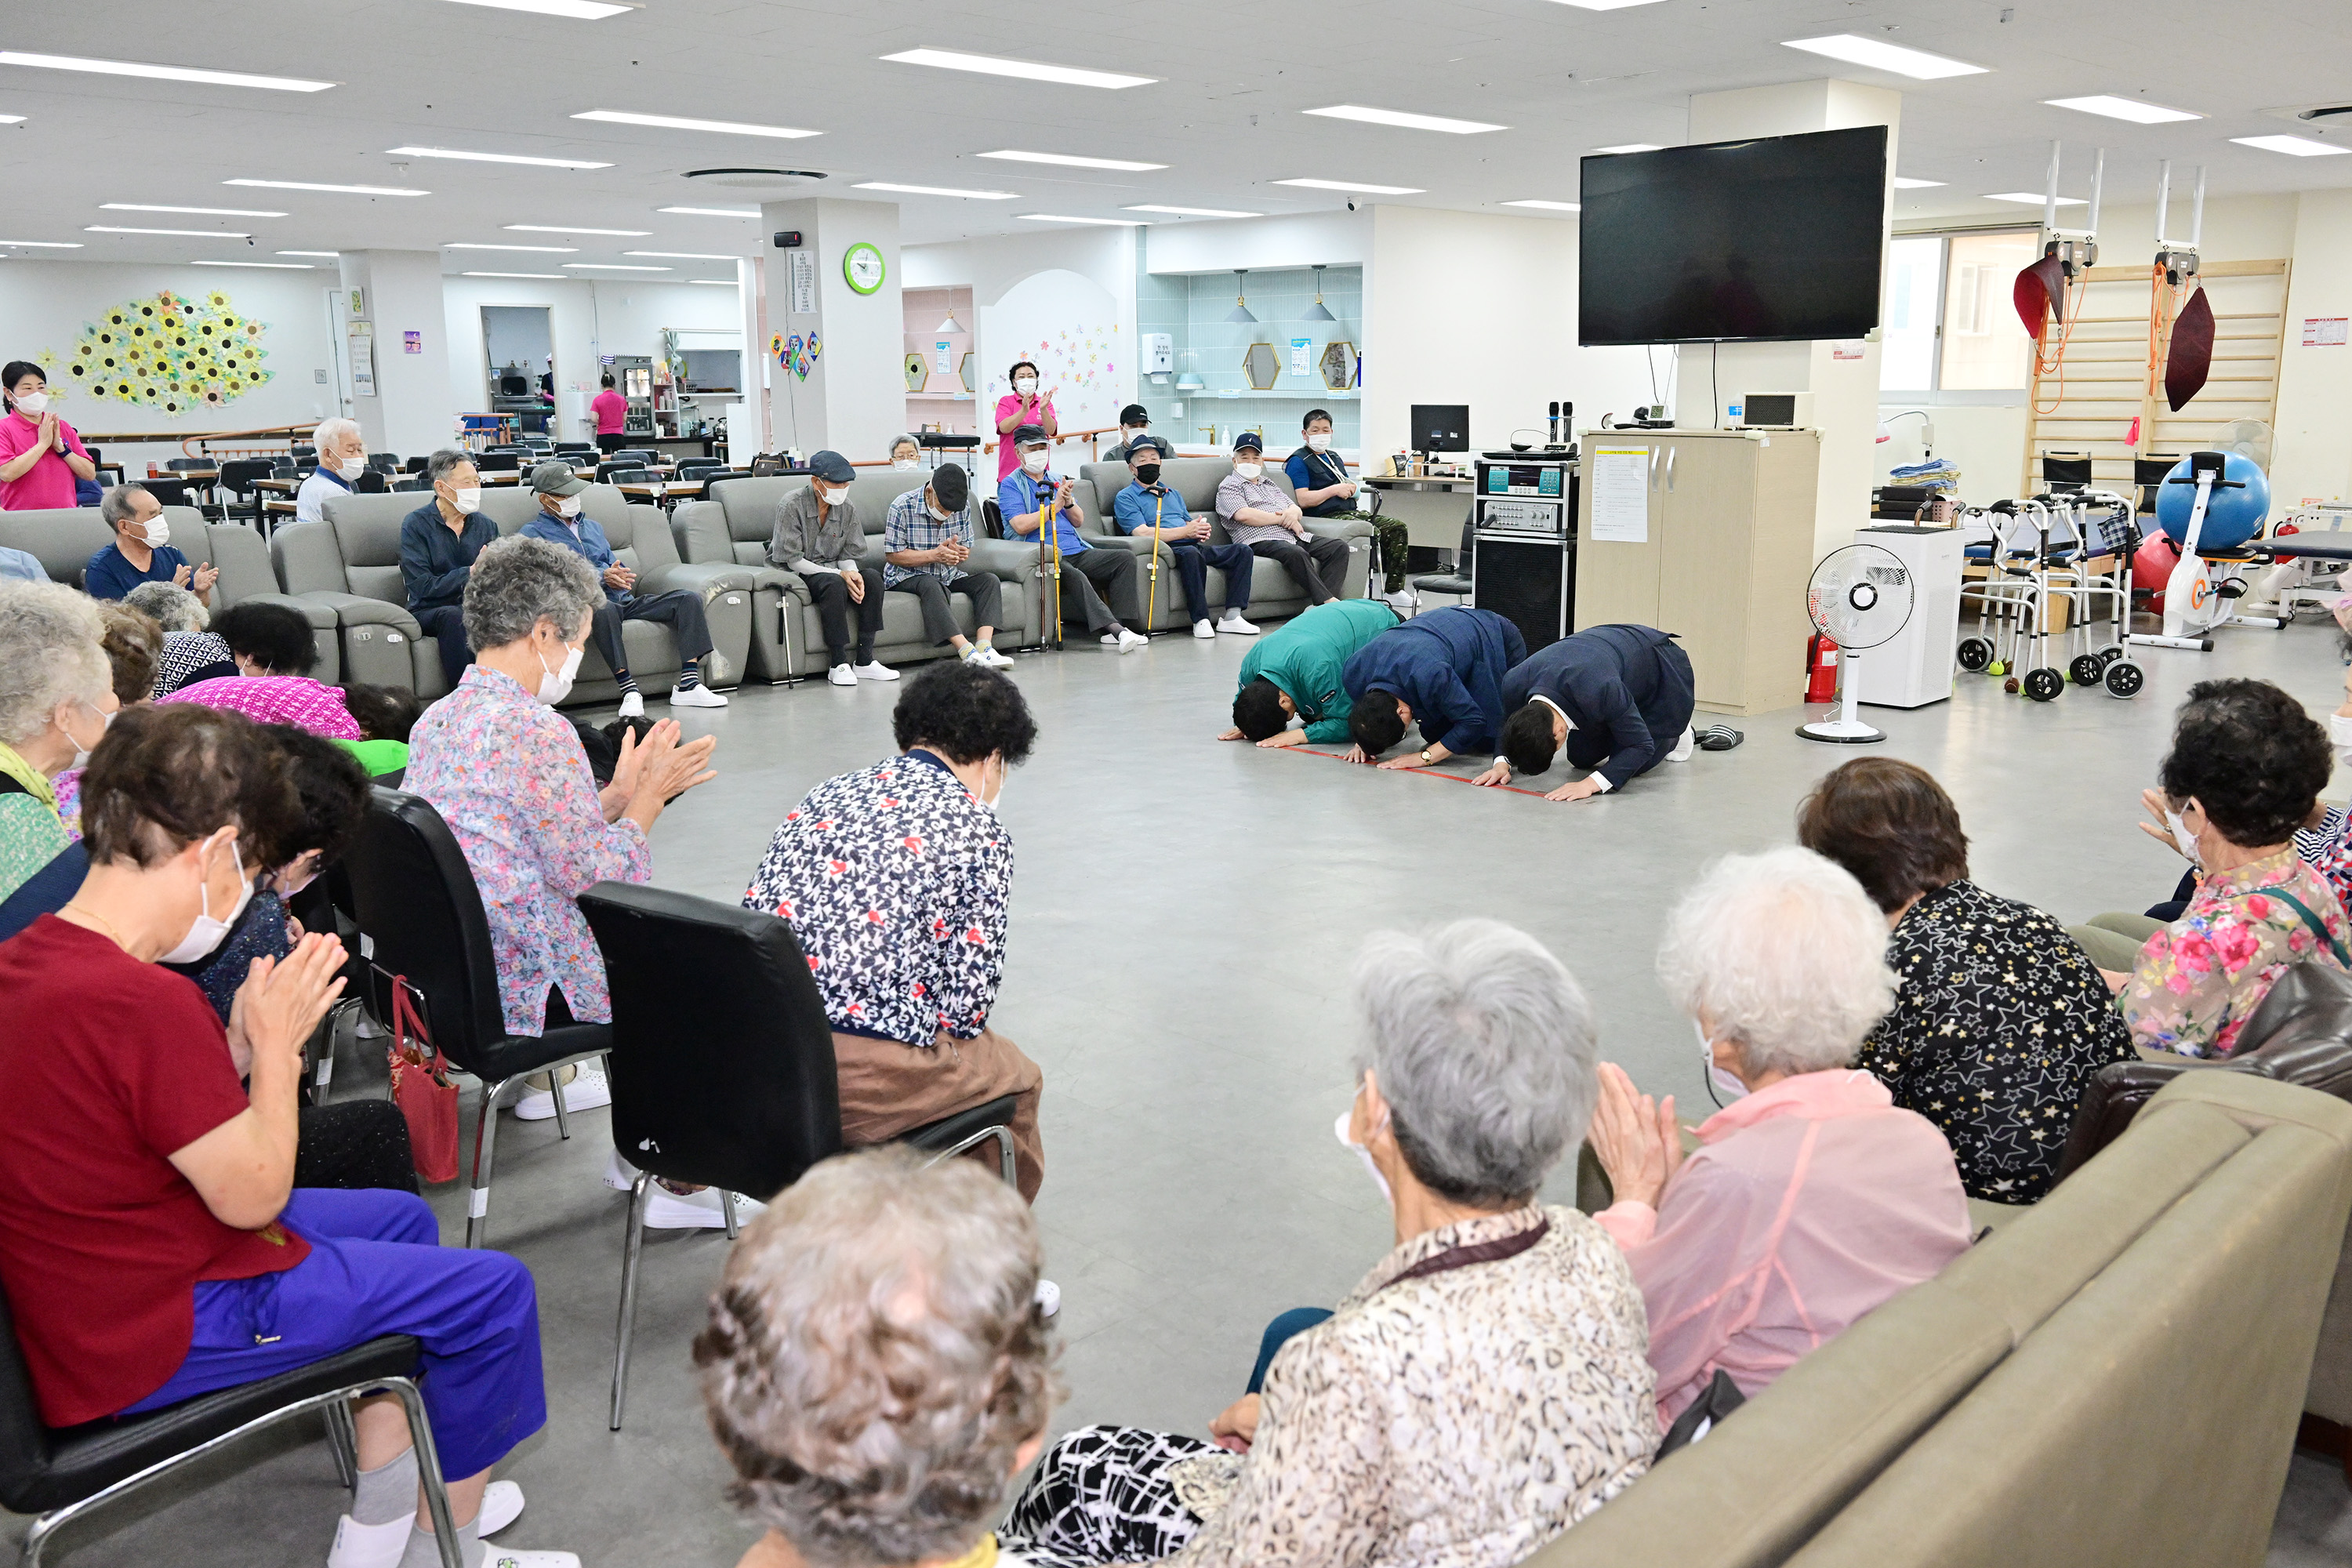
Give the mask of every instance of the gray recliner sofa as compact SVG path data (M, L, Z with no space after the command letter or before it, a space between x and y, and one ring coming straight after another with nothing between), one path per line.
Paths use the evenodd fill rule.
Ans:
M408 608L398 561L402 519L430 499L418 491L331 498L318 524L289 523L274 532L269 548L287 592L334 613L352 679L407 687L427 700L447 690L436 642L423 635ZM638 571L642 591L694 590L705 599L714 644L709 677L714 686L732 686L740 680L751 628L751 579L738 569L697 566L678 561L669 531L657 508L630 503L610 486L595 486L583 495L586 509L604 527L617 556ZM631 622L624 633L633 672L648 690L675 679L681 663L669 627L651 622ZM614 700L618 685L592 645L566 708ZM483 510L505 536L519 531L537 505L526 493L502 489L485 494Z
M215 611L245 601L278 602L299 610L310 620L320 657L313 676L331 684L344 679L335 618L330 610L285 594L272 567L269 552L257 532L244 525L208 524L193 506L167 506L162 512L171 530L171 544L196 565L212 564L220 573L210 600ZM0 511L0 544L36 555L52 580L79 589L89 557L114 542L114 535L95 507Z
M819 617L801 574L769 565L765 553L778 508L785 497L811 482L806 475L729 479L712 498L679 506L670 519L678 553L688 563L732 564L751 574L752 611L747 669L751 679L776 682L824 673L828 658ZM1003 609L994 644L1006 650L1034 646L1037 640L1039 564L1034 548L982 537L967 569L992 572L1003 584ZM924 483L924 474L878 468L863 472L852 482L849 499L867 536L864 562L878 569L883 565L883 540L888 507L897 497ZM883 625L876 644L877 658L891 667L940 657L951 651L950 645L932 646L924 635L919 602L908 593L885 592ZM968 597L950 597L960 628L969 637L976 628Z
M1206 574L1210 607L1189 606L1171 561L1163 556L1160 564L1156 597L1149 584L1150 552L1147 543L1118 533L1111 521L1116 495L1133 481L1125 463L1092 462L1080 467L1081 496L1089 496L1088 516L1079 533L1089 541L1134 550L1147 576L1139 580L1139 595L1146 600L1152 632L1183 626L1205 614L1212 619L1224 605L1224 574L1212 566ZM1223 544L1231 541L1214 506L1217 486L1234 467L1226 458L1176 458L1163 462L1161 480L1181 494L1191 515L1211 520L1211 542ZM1254 623L1288 617L1310 606L1308 593L1277 563L1258 557L1253 563L1248 618ZM1309 534L1347 540L1350 554L1341 597L1361 595L1367 588L1372 529L1361 520L1306 520ZM1289 495L1294 491L1279 463L1267 463L1265 475Z

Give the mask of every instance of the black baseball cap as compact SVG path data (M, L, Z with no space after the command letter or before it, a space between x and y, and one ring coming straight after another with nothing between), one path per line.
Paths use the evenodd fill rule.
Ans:
M1244 431L1236 437L1234 444L1234 451L1237 453L1244 450L1251 450L1262 452L1264 448L1261 437L1255 431Z
M1148 452L1163 459L1168 454L1168 448L1157 438L1141 435L1129 444L1129 459L1131 463L1137 457Z
M1015 447L1046 442L1051 439L1042 426L1031 424L1019 426L1013 433L1013 441Z
M843 455L830 448L814 452L809 460L810 468L814 477L837 485L852 483L856 477L855 468Z
M950 512L959 512L964 508L969 497L968 475L961 466L953 463L943 463L930 473L929 486L940 508Z
M1120 426L1128 427L1140 427L1149 426L1150 419L1147 408L1139 404L1131 404L1121 409L1118 418Z

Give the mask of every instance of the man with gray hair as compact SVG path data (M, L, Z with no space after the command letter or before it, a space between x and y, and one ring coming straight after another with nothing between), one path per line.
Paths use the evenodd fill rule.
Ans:
M359 426L352 419L338 417L320 421L311 435L319 466L298 488L295 494L295 521L311 522L321 521L323 502L333 496L353 493L356 481L366 471L365 444Z
M171 531L160 500L142 484L129 481L108 489L100 500L100 517L115 532L115 542L95 552L86 564L82 586L93 598L120 601L143 582L164 582L188 589L206 606L218 572L212 564L194 565L181 551L170 545Z
M478 471L467 452L446 448L432 454L423 473L432 487L433 499L403 518L399 555L408 606L425 633L436 638L448 688L454 691L472 657L463 620L462 604L472 564L483 547L499 538L496 525L479 510L482 489Z

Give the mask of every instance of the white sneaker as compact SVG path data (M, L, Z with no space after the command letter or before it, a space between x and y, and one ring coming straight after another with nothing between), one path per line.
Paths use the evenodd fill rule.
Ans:
M404 1512L399 1519L381 1525L360 1525L348 1513L341 1518L328 1561L328 1568L399 1568L414 1527L414 1513ZM493 1535L513 1524L524 1510L524 1498L520 1487L512 1481L498 1480L487 1485L478 1515L478 1536Z
M691 1194L678 1194L656 1183L649 1186L644 1221L649 1229L722 1228L725 1223L719 1189L706 1188ZM764 1211L765 1205L738 1194L733 1203L739 1227Z
M702 683L691 688L674 688L669 694L667 700L673 707L721 708L728 706L729 698Z
M486 1487L478 1515L478 1534L482 1536L493 1535L511 1525L522 1514L525 1505L524 1496L519 1485L509 1480L494 1480Z
M855 687L857 678L852 667L845 663L832 667L827 677L829 683L837 687Z
M992 644L978 645L974 660L992 668L1006 669L1013 668L1014 660L995 649Z
M1214 629L1221 633L1253 636L1260 634L1260 628L1256 626L1247 622L1237 610L1228 609Z
M855 678L861 680L877 681L896 681L901 679L899 672L875 660L855 668L854 672Z
M625 719L643 717L645 709L644 700L641 691L630 690L623 695L619 705L618 717Z
M1385 602L1401 615L1408 614L1419 606L1419 592L1408 586L1385 595Z
M575 1112L605 1107L611 1103L610 1087L600 1070L583 1062L572 1081L561 1086L566 1111ZM514 1113L520 1121L548 1120L555 1115L554 1090L534 1089L524 1094L515 1104Z
M1034 1298L1043 1316L1050 1319L1057 1315L1061 1300L1061 1293L1057 1285L1049 1279L1041 1279L1036 1288Z
M1130 653L1147 646L1149 639L1122 626L1113 634L1105 635L1105 645L1113 647L1122 655Z
M1211 621L1204 618L1193 622L1192 626L1192 634L1197 640L1213 640L1217 632Z
M638 1169L622 1157L616 1150L608 1153L607 1166L602 1178L603 1184L612 1190L624 1193L630 1191L639 1173Z

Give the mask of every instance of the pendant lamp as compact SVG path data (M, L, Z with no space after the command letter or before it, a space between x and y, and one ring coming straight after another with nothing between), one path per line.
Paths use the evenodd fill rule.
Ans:
M1235 269L1237 287L1237 297L1235 308L1224 319L1228 323L1255 323L1259 320L1246 306L1244 284L1247 269Z
M1316 278L1316 298L1314 303L1302 313L1302 321L1329 321L1337 319L1323 302L1321 289L1322 277L1325 268L1318 264L1313 268Z
M933 331L938 333L945 333L961 332L964 330L954 317L952 304L950 300L946 319Z

